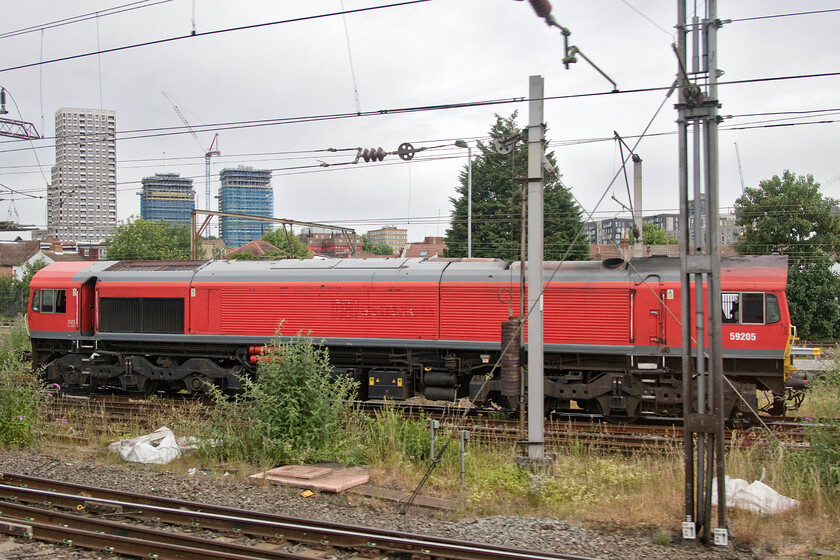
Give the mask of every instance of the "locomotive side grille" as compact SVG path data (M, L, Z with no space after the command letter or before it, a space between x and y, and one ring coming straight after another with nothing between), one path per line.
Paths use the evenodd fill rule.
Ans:
M173 333L184 333L184 298L100 298L99 302L100 312L100 332Z
M616 289L610 290L606 289L594 290L588 289L562 288L557 290L547 290L545 297L545 320L544 331L546 340L564 343L593 344L627 344L629 340L630 305L627 290Z

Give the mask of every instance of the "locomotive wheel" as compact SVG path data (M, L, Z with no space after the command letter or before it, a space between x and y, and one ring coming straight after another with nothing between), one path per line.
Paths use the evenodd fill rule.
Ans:
M91 394L96 387L93 385L66 385L62 387L62 390L65 394L73 396L87 396Z
M61 373L62 381L59 385L64 393L74 396L86 396L92 393L96 386L96 384L90 376L86 376L81 372L71 367ZM85 377L87 377L88 384L84 383Z
M62 391L67 394L73 396L85 396L89 395L96 389L96 385L94 383L90 383L86 385L82 384L76 384L66 383L61 385Z

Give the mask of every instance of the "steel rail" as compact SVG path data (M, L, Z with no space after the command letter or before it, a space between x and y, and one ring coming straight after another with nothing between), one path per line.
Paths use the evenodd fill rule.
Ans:
M33 534L37 531L37 540L103 551L109 553L115 552L126 555L147 558L165 560L197 560L208 559L231 560L261 560L257 557L207 551L200 548L190 547L139 540L117 535L110 535L94 532L85 531L57 525L31 522L21 525L26 528ZM6 526L6 522L0 522L0 527Z
M124 517L151 519L156 521L248 535L272 539L279 539L320 545L371 551L385 551L430 557L458 560L494 560L503 558L545 560L589 560L585 557L475 543L466 543L458 540L373 529L230 508L79 485L15 474L1 473L0 495L8 500L38 504L49 503L53 506L84 511L95 503L106 507L121 506Z
M93 549L145 557L155 554L159 558L220 558L262 560L290 559L295 560L311 560L311 556L226 542L221 540L203 538L185 534L160 531L136 525L132 525L90 517L5 502L0 504L0 532L5 522L12 527L9 532L59 544L71 544ZM20 530L14 530L15 526L29 528L23 535Z

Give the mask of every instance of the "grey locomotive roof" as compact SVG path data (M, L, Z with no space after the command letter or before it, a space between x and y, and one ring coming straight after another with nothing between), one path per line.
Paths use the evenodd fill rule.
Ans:
M442 271L448 263L425 262L421 259L391 258L387 259L290 259L274 261L213 261L196 273L194 282L382 282L438 282Z
M499 260L469 261L457 261L448 259L388 258L384 259L290 259L270 261L189 261L172 262L126 261L121 262L107 261L96 262L77 274L73 279L81 282L94 276L101 282L249 283L285 282L517 282L520 275L520 265ZM627 262L620 259L605 261L544 262L544 281L583 282L639 282L653 278L663 281L679 281L680 265L679 257L648 257ZM786 256L762 256L758 257L729 257L721 259L723 270L757 266L786 266Z

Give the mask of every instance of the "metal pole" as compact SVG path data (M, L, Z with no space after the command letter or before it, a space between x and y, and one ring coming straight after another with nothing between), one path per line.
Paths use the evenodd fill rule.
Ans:
M644 257L643 221L642 216L642 160L638 155L633 154L632 159L634 163L634 200L633 205L634 223L639 233L639 237L634 244L633 249L633 257Z
M679 231L681 255L680 262L681 276L682 372L683 418L688 419L692 413L691 392L692 372L691 349L690 278L688 271L688 248L690 244L690 235L688 213L688 119L683 109L680 109L678 118L679 200L680 204ZM684 495L685 503L683 529L683 538L694 539L696 534L695 506L694 493L695 489L694 448L694 434L686 423L684 430ZM686 11L685 0L677 0L678 19L677 24L677 47L678 65L685 66L687 51ZM688 84L687 77L678 69L679 98L682 103Z
M195 210L192 210L190 218L190 259L195 261L196 257L196 222L197 216Z
M468 258L472 258L472 173L471 169L472 167L471 146L468 146L468 219Z
M520 307L519 315L522 322L527 318L525 305L526 299L526 277L525 273L526 251L527 195L528 197L527 176L521 181L520 190L521 202L520 231ZM525 442L527 437L526 424L525 404L526 398L526 378L524 364L520 356L520 391L519 402L520 440ZM525 345L525 329L520 327L520 354Z
M465 484L465 464L466 444L470 436L470 432L467 430L461 430L460 435L460 476L461 484Z
M697 379L696 384L697 412L704 415L707 409L706 396L707 370L705 356L705 313L703 291L703 273L699 272L693 275L695 302L695 313L696 365ZM693 238L692 255L702 255L704 251L703 238L703 212L702 203L703 197L701 169L701 134L700 123L695 119L692 126L693 140L692 144L693 156L693 195L694 207L691 217L693 217ZM706 452L707 434L703 433L697 439L697 501L696 519L704 526L704 537L708 537L709 517L706 506L709 489L706 483ZM696 77L701 72L700 61L700 19L695 15L692 19L692 72Z
M433 463L435 459L435 432L440 426L439 421L434 419L430 419L430 461Z
M544 208L543 185L543 167L542 163L544 147L543 111L544 79L540 76L531 76L529 80L528 172L528 311L528 429L529 433L528 454L530 460L541 460L544 456L544 410L543 301L542 297L543 281L543 222Z
M711 259L711 280L709 284L709 291L711 323L710 341L713 362L712 367L713 375L716 458L716 474L718 482L718 502L717 529L715 529L715 544L727 544L728 537L725 486L725 444L724 439L725 407L723 385L722 319L721 300L721 270L719 201L719 175L717 101L717 32L719 24L717 18L717 0L709 0L707 30L708 56L709 96L715 102L710 109L706 124L707 138L708 169L707 173L709 198L709 240ZM717 539L722 531L722 540Z
M728 544L725 503L724 418L726 411L723 395L723 355L722 346L719 211L719 171L717 126L719 103L717 99L717 58L716 35L720 23L716 16L717 0L710 0L706 5L706 18L693 18L692 63L690 74L686 67L687 41L685 0L678 0L678 49L681 99L679 105L680 179L681 279L683 314L683 368L686 518L683 527L684 538L693 538L701 527L703 540L709 543L712 524L712 478L716 475L718 483L718 499L717 526L714 530L714 544ZM688 165L688 126L692 126L692 177L693 189L689 188ZM690 189L693 195L693 212L688 211ZM694 300L693 325L690 304ZM694 219L693 225L689 229L689 217ZM697 379L692 388L692 377Z

